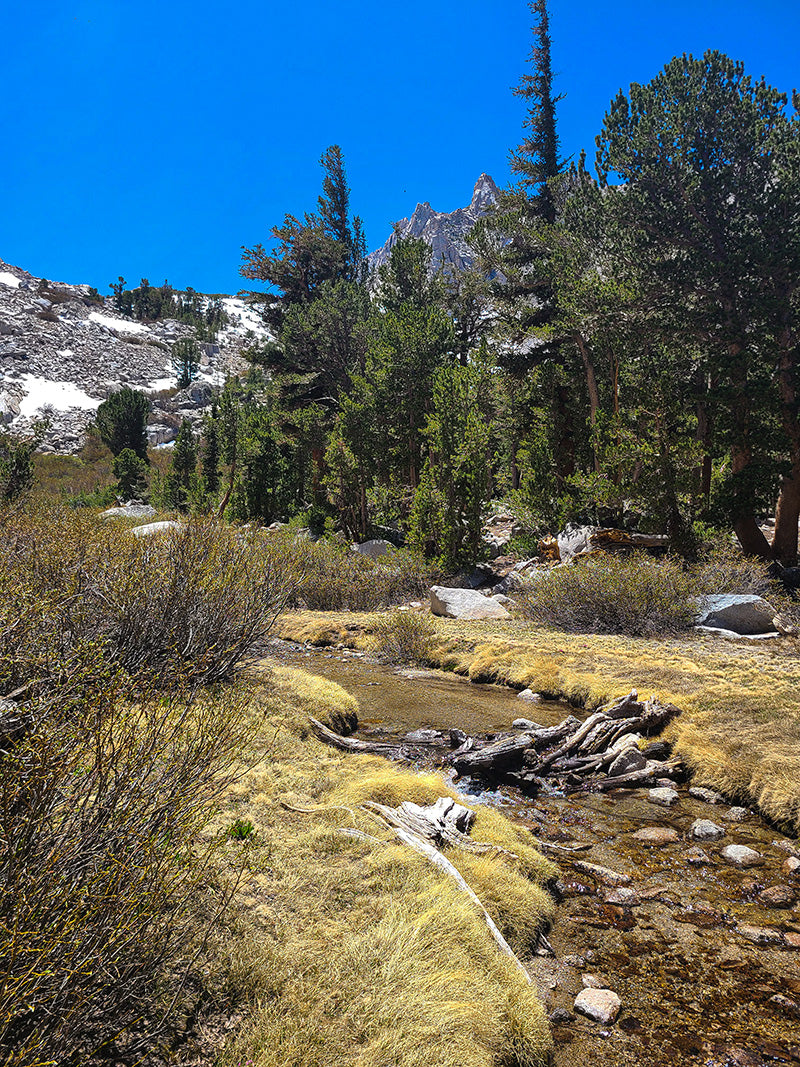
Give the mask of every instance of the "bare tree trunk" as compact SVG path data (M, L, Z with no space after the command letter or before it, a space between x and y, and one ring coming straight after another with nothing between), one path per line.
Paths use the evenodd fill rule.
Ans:
M599 391L594 366L584 339L580 334L576 334L575 339L580 352L585 372L590 408L590 427L594 430L600 405ZM600 470L599 457L593 443L594 467L597 474Z

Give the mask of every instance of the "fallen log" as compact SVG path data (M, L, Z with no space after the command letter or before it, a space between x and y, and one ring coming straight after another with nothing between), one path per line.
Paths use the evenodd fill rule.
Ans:
M309 721L312 731L318 739L338 749L351 752L379 754L387 756L392 755L396 756L402 754L402 746L396 743L378 742L368 742L341 735L331 730L318 720L309 715Z
M451 754L445 761L452 764L459 775L472 774L498 773L521 765L525 751L531 747L534 738L530 731L506 736L482 748L461 755Z

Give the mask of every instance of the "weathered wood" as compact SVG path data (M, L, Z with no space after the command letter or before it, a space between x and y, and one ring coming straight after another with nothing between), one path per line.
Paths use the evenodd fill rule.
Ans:
M579 719L570 714L566 719L556 726L539 729L532 732L533 746L538 749L547 747L551 744L556 743L569 735L579 728L581 724Z
M521 765L524 752L532 746L532 732L524 732L506 736L482 748L457 756L453 754L445 761L451 762L459 774L498 773Z
M308 717L313 732L317 738L332 746L344 751L363 753L369 753L385 755L400 755L402 746L400 744L383 742L367 742L349 737L345 737L331 730L312 716Z

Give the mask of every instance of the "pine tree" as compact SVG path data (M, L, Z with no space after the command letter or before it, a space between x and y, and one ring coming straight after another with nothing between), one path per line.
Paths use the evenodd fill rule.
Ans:
M206 418L202 434L200 460L202 485L205 493L212 498L216 497L220 487L221 481L220 467L221 455L219 433L218 414L216 405L212 405L210 416Z
M173 344L171 355L172 363L176 376L178 388L182 389L188 387L196 376L199 368L199 351L197 343L192 338L185 338L177 341Z
M144 461L148 463L146 429L147 419L151 409L151 402L143 393L126 386L114 393L97 408L96 423L101 439L115 456L128 447Z
M551 224L556 219L556 209L553 194L547 183L561 173L563 165L559 158L559 145L556 127L556 106L564 94L553 97L553 81L547 0L530 0L529 6L537 21L533 29L535 41L528 59L533 72L524 74L513 93L528 102L528 114L522 125L527 135L519 146L509 154L512 173L521 175L521 185L528 194L532 193L539 215Z

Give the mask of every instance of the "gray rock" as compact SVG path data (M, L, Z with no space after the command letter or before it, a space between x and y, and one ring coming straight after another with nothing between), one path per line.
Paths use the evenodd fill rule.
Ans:
M782 865L782 871L786 876L800 878L800 858L791 855Z
M548 1020L553 1026L564 1025L574 1021L574 1014L563 1008L557 1008L548 1016Z
M474 590L452 588L440 586L433 586L429 593L432 614L442 617L469 620L480 620L487 619L502 620L510 618L510 614L502 605Z
M131 532L138 538L152 536L167 533L172 530L178 530L182 528L179 522L172 520L165 520L148 524L133 528Z
M699 597L697 601L697 625L722 628L741 635L755 635L767 633L774 630L772 621L776 613L774 607L761 597L751 594L716 594L708 596Z
M584 989L600 989L604 988L603 982L596 975L590 974L584 974L581 979L582 985Z
M722 849L721 854L722 858L727 862L738 867L749 867L757 865L761 863L763 859L762 854L744 845L731 844Z
M609 891L604 897L605 902L613 905L631 907L635 905L638 901L638 897L635 891L628 887L622 886Z
M394 550L394 546L388 541L381 539L373 539L362 543L353 545L354 551L369 558L374 560Z
M607 772L610 777L614 777L628 773L644 769L647 765L647 760L639 750L638 747L630 747L627 748L617 756L610 765Z
M718 804L724 802L724 797L713 790L703 787L693 786L689 788L689 795L694 798L704 801L711 804Z
M716 840L724 836L726 831L721 827L709 820L698 819L694 821L690 828L690 836L696 840Z
M584 957L576 954L568 954L563 956L561 960L562 964L577 969L582 969L585 965L586 961Z
M517 698L534 703L540 703L542 698L539 693L532 691L529 687L517 693Z
M587 874L593 877L602 884L611 887L615 887L629 884L631 880L629 876L612 870L606 867L584 861L573 861L573 867L577 870Z
M744 822L750 814L746 808L738 806L733 806L724 813L723 818L731 822Z
M602 1024L611 1024L617 1019L621 1006L621 1001L618 995L611 990L598 988L588 988L582 990L576 998L574 1004L575 1010Z
M155 515L156 511L152 506L144 504L127 504L122 506L109 508L100 514L100 518L104 519L115 518L145 518Z
M679 794L674 788L668 787L656 787L648 790L646 799L651 803L666 807L670 807L678 803L679 799Z

